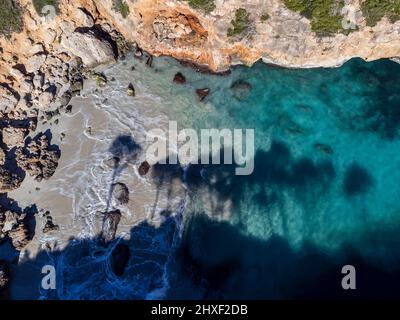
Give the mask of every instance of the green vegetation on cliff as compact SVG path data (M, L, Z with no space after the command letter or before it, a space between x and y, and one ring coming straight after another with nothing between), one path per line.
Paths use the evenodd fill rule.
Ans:
M20 8L17 5L13 0L0 0L0 35L8 35L13 32L17 32L21 31L22 25L22 21Z
M214 1L215 0L184 0L187 1L190 6L195 9L199 9L204 11L207 13L212 12L216 7Z
M290 10L298 12L302 15L311 20L311 25L312 31L316 32L319 35L327 35L337 33L341 31L344 31L342 25L343 17L340 13L344 6L344 0L312 0L314 1L306 0L282 0Z
M260 20L262 22L263 22L267 21L270 17L268 13L265 13L261 15Z
M249 28L250 24L249 14L244 8L240 8L238 9L237 9L235 14L235 18L231 21L232 27L228 29L227 35L230 37L242 34L245 31Z
M368 26L375 26L382 18L386 16L393 23L400 20L400 0L366 0L361 3L361 7L363 14L366 19Z
M127 18L130 12L128 4L123 0L113 0L113 9L118 12L124 17L122 18Z

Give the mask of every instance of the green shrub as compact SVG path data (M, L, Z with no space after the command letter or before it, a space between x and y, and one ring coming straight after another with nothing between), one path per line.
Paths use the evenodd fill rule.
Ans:
M316 32L319 35L330 35L344 30L342 25L343 17L340 13L344 6L344 1L342 0L282 0L290 10L298 12L302 15L311 20L311 25L312 31Z
M57 14L59 11L59 0L33 0L33 5L37 13L42 16L42 15L46 15L42 13L43 6L44 7L48 5L53 6L55 9Z
M249 14L244 8L240 8L238 9L237 9L235 14L235 18L231 21L232 27L228 29L227 35L230 37L242 34L245 31L249 28L250 24Z
M207 13L209 13L213 11L216 7L214 1L215 0L184 0L187 1L190 6L195 9L199 9L204 11Z
M22 22L21 11L17 4L12 0L0 0L0 35L8 35L13 32L17 32L21 31L22 27Z
M127 18L130 12L128 4L123 0L113 0L113 9L118 12L120 12L123 17L123 18Z
M284 0L286 7L293 11L303 13L307 8L309 4L309 2L308 1L300 0Z
M268 13L264 13L260 18L261 22L263 22L267 21L270 17Z
M368 26L375 26L384 16L388 17L392 23L396 22L396 21L400 20L400 0L366 0L361 3L361 7L363 14L366 19Z

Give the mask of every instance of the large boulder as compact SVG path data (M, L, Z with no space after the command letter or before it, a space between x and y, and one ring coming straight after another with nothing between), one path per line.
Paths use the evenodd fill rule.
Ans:
M101 236L102 240L106 243L108 243L114 240L115 238L116 233L121 217L121 212L118 210L112 210L114 211L107 212L104 217Z
M28 73L34 73L38 71L44 63L46 60L47 55L44 53L37 53L29 58L26 62L25 64L25 68Z
M94 26L94 20L90 13L85 10L86 9L81 8L77 8L75 11L75 18L77 23L82 27L88 27L90 28Z
M48 213L47 211L45 216L46 220L46 221L44 226L42 230L43 233L49 233L47 232L57 231L59 230L59 226L55 224L54 225L53 219L50 215L49 211Z
M112 188L113 190L112 194L113 196L113 200L117 205L121 205L126 204L129 202L129 190L127 186L125 184L121 183L118 182L118 183L113 184Z
M86 32L80 32L76 31L68 35L68 33L62 37L61 44L70 52L74 55L80 57L82 61L85 66L92 67L101 64L110 62L115 61L115 56L112 44L108 40L100 38L93 30L90 30Z
M145 161L141 163L138 169L139 175L142 176L146 175L149 172L150 168L150 164L146 161Z

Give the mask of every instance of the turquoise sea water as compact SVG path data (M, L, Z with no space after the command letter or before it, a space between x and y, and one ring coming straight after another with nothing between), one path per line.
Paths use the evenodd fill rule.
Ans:
M98 244L98 239L74 240L64 249L54 253L41 252L36 259L48 260L57 267L57 292L41 292L42 298L91 299L148 299L157 298L178 299L225 298L232 299L253 298L276 299L284 298L365 297L400 297L400 277L400 64L385 60L369 63L355 59L336 69L290 70L258 63L252 67L234 67L227 76L198 73L168 58L155 58L152 69L145 67L143 61L130 58L120 64L126 72L114 71L116 79L110 90L116 96L126 100L126 86L133 81L138 95L132 102L136 123L141 124L140 112L164 116L178 122L178 128L255 129L255 170L250 176L236 176L233 165L154 166L151 179L160 179L159 187L166 187L166 179L179 179L187 186L190 200L184 211L168 217L167 211L160 228L144 222L132 227L129 239L117 239L108 248ZM130 254L122 276L113 274L112 267L118 255L114 250L118 242L129 246ZM345 291L341 288L342 266L352 264L357 270L357 291ZM200 103L195 92L198 88L210 88L210 94ZM185 75L187 82L182 85L172 83L173 75L179 71ZM124 119L129 116L129 107L120 112ZM118 115L118 106L106 105ZM131 197L137 196L136 190L131 190ZM146 101L156 101L153 106Z
M170 290L170 297L181 297L191 293L192 297L259 298L277 298L344 295L340 287L341 267L346 264L353 264L360 269L362 291L357 294L393 294L396 272L399 268L400 230L400 154L400 65L387 61L368 63L355 59L336 69L287 70L258 63L253 68L235 67L229 76L202 75L189 73L188 87L208 87L212 91L203 108L193 108L182 117L196 128L255 128L255 172L249 176L235 176L231 166L194 166L189 169L188 180L196 205L192 205L192 213L186 224L182 246L178 254L181 270L188 278L176 277L177 287ZM206 188L214 197L211 214L204 215L203 207L196 194ZM217 222L226 201L232 204L230 222ZM389 277L391 285L385 283Z

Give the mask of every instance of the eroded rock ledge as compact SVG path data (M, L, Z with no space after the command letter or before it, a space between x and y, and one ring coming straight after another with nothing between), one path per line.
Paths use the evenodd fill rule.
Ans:
M288 67L328 67L337 66L354 57L360 57L366 60L373 60L383 58L395 58L400 56L400 21L395 22L388 17L384 17L373 25L364 17L361 8L365 0L330 0L325 2L336 4L339 19L343 18L344 25L354 24L351 29L323 36L315 32L312 20L297 12L288 9L284 2L289 0L233 0L229 1L215 0L199 1L208 3L207 7L192 5L197 1L167 0L120 0L124 7L116 6L116 0L58 0L57 17L41 17L34 7L31 0L15 0L22 11L23 22L22 31L0 39L0 43L3 51L0 66L0 84L6 83L15 88L14 82L18 82L27 92L31 87L32 79L28 76L42 69L44 64L49 64L49 56L55 56L66 63L71 59L79 57L87 67L112 61L118 56L117 43L113 43L112 34L121 34L128 42L135 42L143 49L154 55L166 55L208 66L212 71L225 71L232 65L239 63L250 65L260 59L266 62ZM10 109L22 100L6 87L1 86L0 94L3 98L2 107ZM232 25L239 14L244 12L246 26L242 24ZM52 97L43 97L45 103Z

